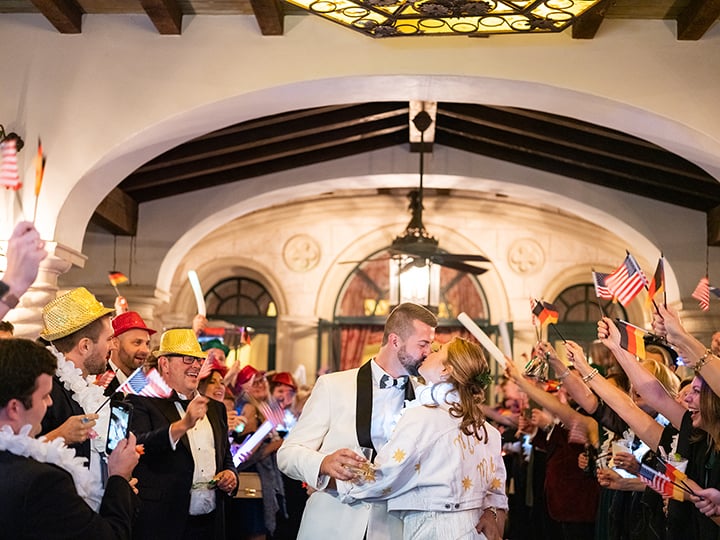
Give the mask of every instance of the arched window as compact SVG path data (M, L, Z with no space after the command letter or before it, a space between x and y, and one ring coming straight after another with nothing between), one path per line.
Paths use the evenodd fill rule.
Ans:
M390 311L389 288L389 253L385 249L371 255L356 266L348 276L337 298L333 322L327 322L325 330L332 330L332 369L346 369L355 367L377 352L381 343L385 319ZM441 266L440 273L440 298L438 309L439 324L436 334L440 340L446 341L457 334L468 338L469 334L457 321L457 315L464 311L485 328L491 316L486 296L476 276ZM491 334L498 329L490 329Z
M548 339L552 342L562 341L560 335L565 339L578 342L586 351L590 351L590 344L597 339L597 322L603 315L612 318L627 320L627 312L621 304L595 297L595 286L591 283L574 285L563 290L552 302L558 309L559 319L557 326L559 334L548 328Z
M208 319L225 321L238 328L248 329L252 345L247 357L240 358L243 363L249 362L259 370L275 370L276 360L276 319L277 315L276 304L267 289L258 281L243 277L233 277L221 280L210 288L205 295L205 299ZM237 347L241 345L242 334L230 329L226 331L225 341L228 346ZM241 355L245 352L239 347Z

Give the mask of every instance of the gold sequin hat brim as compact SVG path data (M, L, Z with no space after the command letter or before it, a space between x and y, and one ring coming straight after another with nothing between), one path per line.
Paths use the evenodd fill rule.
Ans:
M172 329L162 333L159 349L151 353L156 357L172 355L190 356L203 359L207 358L207 353L202 350L193 329Z
M107 308L100 302L83 286L72 290L65 294L58 297L47 304L42 311L44 327L40 334L43 339L50 341L60 339L74 333L107 314L114 312L113 308Z

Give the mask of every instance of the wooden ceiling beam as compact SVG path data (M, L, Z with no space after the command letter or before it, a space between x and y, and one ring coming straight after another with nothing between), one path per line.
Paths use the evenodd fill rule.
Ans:
M720 16L720 0L691 0L689 4L681 11L677 18L677 40L700 40L713 23L717 21Z
M312 137L295 138L267 145L261 145L228 155L199 160L159 170L132 174L121 183L121 188L134 195L135 190L156 186L214 173L220 173L226 170L236 170L240 168L319 150L331 151L333 147L354 143L358 144L366 139L373 139L386 135L400 132L405 134L407 141L407 124L394 122L379 122L369 128L358 126L352 126L339 130L334 130L318 134Z
M274 122L266 122L261 123L248 122L237 125L235 129L225 128L221 137L214 132L184 144L166 152L136 170L134 174L149 172L203 159L221 156L285 141L292 141L315 135L321 135L325 132L360 126L393 119L393 124L399 124L407 113L407 106L398 109L384 106L360 109L324 111L310 117L289 115L276 118Z
M491 107L484 114L471 116L461 113L456 110L450 111L442 107L439 114L439 130L474 137L478 136L501 141L514 141L518 147L530 146L568 155L578 153L609 162L617 162L619 168L632 167L644 167L648 175L679 175L688 181L707 182L709 190L715 187L720 188L716 180L693 164L656 146L639 139L626 136L618 140L612 131L603 132L596 126L591 130L584 130L582 123L571 126L556 125L551 117L545 118L526 119L517 115L499 114Z
M180 35L182 31L182 20L183 14L178 0L140 0L141 5L160 34L167 35Z
M140 203L238 181L246 179L289 170L305 166L373 151L402 144L407 142L406 126L403 130L392 132L373 138L367 138L356 141L330 147L319 147L307 152L284 156L250 165L222 171L217 173L203 175L171 183L152 187L132 192L132 197Z
M695 192L642 176L638 176L627 171L605 167L602 163L581 161L576 155L562 156L542 151L529 147L517 147L510 144L502 144L495 140L476 137L472 138L448 133L441 130L437 137L437 143L478 154L572 178L582 181L647 197L697 210L707 211L709 207L720 204L720 194L708 195L700 195Z
M602 23L605 19L607 11L611 4L611 0L603 0L589 9L576 19L572 26L572 39L593 39Z
M123 191L116 187L109 193L96 209L91 220L113 234L124 236L134 236L137 234L138 216L138 203Z
M79 34L82 30L82 17L83 13L77 5L70 0L32 0L32 3L48 20L60 33L67 34Z
M284 33L284 10L279 0L249 0L262 35L269 36L282 36Z

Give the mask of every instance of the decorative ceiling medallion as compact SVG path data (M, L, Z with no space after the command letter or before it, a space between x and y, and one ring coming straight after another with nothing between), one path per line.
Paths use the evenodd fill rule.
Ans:
M416 35L459 35L478 36L508 33L538 33L561 32L571 25L583 13L601 0L537 0L533 1L465 0L286 0L291 4L374 38L394 37Z
M288 268L296 272L302 273L311 270L317 266L320 260L321 250L319 245L314 238L305 234L299 234L288 239L283 248L283 259Z
M511 269L518 274L531 274L539 271L544 265L545 259L544 252L539 243L534 240L525 238L517 240L511 245L508 251L508 263Z

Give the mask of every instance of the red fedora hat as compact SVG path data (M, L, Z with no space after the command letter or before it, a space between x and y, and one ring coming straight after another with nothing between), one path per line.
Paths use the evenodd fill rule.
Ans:
M112 324L114 331L114 337L116 337L131 329L139 329L147 331L151 335L155 334L156 331L147 327L141 316L137 312L129 311L119 315L112 320Z

